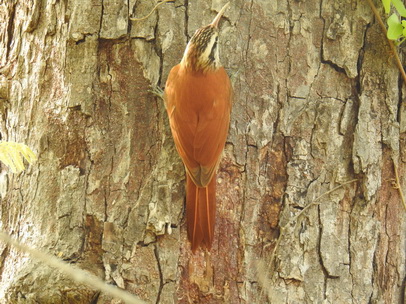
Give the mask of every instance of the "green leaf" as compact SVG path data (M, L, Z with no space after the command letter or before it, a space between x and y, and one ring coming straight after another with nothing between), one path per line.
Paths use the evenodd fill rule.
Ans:
M402 20L401 23L403 28L402 33L403 36L406 37L406 21L404 20Z
M402 35L403 31L403 27L400 21L399 20L398 16L394 13L388 18L387 23L388 25L387 38L391 40L395 40L399 39Z
M387 14L390 12L390 6L391 0L382 0L382 1L386 15Z
M23 171L25 168L23 161L25 158L30 164L36 161L36 156L34 152L27 146L23 144L19 143L11 142L0 142L0 161L7 165L13 173L17 173Z
M397 11L402 17L406 17L406 9L402 1L403 0L391 0Z

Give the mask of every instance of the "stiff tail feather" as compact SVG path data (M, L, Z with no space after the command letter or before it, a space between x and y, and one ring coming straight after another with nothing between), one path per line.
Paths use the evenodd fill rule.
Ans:
M204 245L209 251L211 248L214 236L215 217L216 209L216 173L213 177L207 187L197 187L189 176L189 174L187 174L186 203L187 223L188 237L192 245L192 251L194 252L200 245Z

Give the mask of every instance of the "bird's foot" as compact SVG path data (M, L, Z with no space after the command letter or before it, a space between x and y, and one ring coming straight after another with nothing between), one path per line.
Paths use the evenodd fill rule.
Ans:
M164 97L164 90L158 86L151 86L151 89L148 91L150 92L156 96L162 99L163 101Z

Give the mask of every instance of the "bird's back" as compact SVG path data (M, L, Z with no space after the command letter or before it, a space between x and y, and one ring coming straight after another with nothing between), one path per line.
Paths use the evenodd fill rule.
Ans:
M203 74L189 71L178 64L171 71L168 77L165 90L165 99L173 136L178 151L194 182L199 186L204 186L209 183L213 174L217 167L219 159L225 143L228 131L231 107L231 85L227 73L222 67L215 71Z

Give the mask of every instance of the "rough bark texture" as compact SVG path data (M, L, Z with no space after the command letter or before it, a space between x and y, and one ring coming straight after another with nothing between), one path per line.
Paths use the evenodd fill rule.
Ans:
M397 190L391 186L394 175L393 161L398 163L401 178L405 169L406 110L402 100L405 93L398 71L389 57L385 39L365 1L350 0L288 1L233 1L221 24L221 58L232 79L235 93L230 132L218 177L218 209L214 247L209 255L199 250L194 256L187 241L184 218L184 170L174 148L163 103L149 92L149 86L163 85L171 67L179 62L187 41L199 26L209 23L224 1L177 1L161 5L149 18L142 21L129 21L129 15L144 16L154 7L154 1L69 0L65 1L9 1L0 3L0 130L2 139L26 143L38 153L39 161L22 174L12 175L3 167L0 176L0 227L23 242L76 264L152 303L403 303L405 298L405 252L406 217ZM11 247L0 244L0 303L116 303L109 296L70 281L53 269L35 262ZM354 178L358 180L325 195L293 221L294 216L320 196L339 185Z

